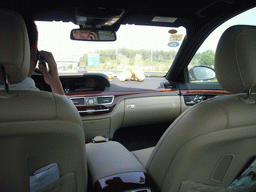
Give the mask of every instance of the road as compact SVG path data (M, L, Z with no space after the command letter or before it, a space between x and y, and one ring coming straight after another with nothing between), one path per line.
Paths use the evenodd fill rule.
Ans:
M118 80L116 75L112 81L110 81L111 85L116 85L112 87L114 88L114 89L119 87L120 90L120 86L122 88L127 88L131 89L135 88L144 89L155 89L164 88L161 86L163 82L167 82L167 80L163 77L146 77L144 81L140 82L136 81L128 81L122 82ZM82 75L82 73L78 74L76 71L76 73L71 71L72 72L59 73L59 74L64 76L69 75ZM116 87L117 85L118 87ZM128 92L128 89L127 90Z

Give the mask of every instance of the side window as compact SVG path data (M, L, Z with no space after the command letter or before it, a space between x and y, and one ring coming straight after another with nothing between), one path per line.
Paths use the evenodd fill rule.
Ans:
M215 76L214 67L214 63L215 51L219 40L224 31L228 28L234 25L256 25L256 8L255 8L248 10L232 18L221 25L217 28L211 33L200 47L196 53L188 66L189 76L190 82L192 83L203 82L208 83L213 82L217 82L217 80Z

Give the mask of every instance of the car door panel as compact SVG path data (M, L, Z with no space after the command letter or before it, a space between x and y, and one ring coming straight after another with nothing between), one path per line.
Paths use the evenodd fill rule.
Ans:
M213 98L217 96L221 96L234 94L222 89L220 85L217 83L183 83L185 84L180 83L178 85L180 89L180 94L182 98L181 101L181 112L183 112L192 106L203 101Z

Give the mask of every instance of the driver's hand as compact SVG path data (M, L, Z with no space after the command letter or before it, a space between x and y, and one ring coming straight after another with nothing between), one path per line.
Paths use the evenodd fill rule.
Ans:
M98 34L92 31L90 34L89 39L94 40L99 40Z
M48 71L39 61L39 68L41 71L43 73L45 82L50 85L53 93L57 93L61 95L63 95L65 94L61 83L59 77L57 69L57 65L53 56L52 53L44 51L40 51L41 56L43 56L48 64Z

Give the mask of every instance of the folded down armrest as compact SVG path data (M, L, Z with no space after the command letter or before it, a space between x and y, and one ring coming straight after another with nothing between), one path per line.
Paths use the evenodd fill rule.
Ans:
M111 141L107 142L101 143L92 143L86 144L86 153L88 164L89 170L94 184L97 180L110 176L122 173L133 172L146 172L145 168L143 166L133 154L124 147L124 146L117 142Z

